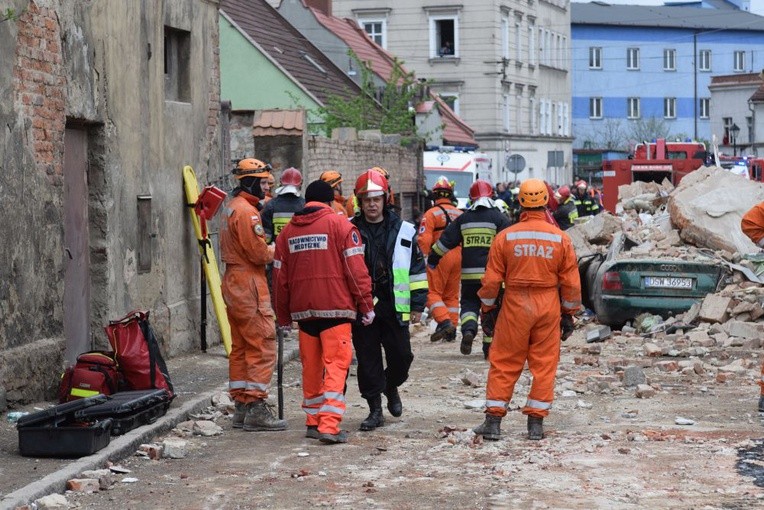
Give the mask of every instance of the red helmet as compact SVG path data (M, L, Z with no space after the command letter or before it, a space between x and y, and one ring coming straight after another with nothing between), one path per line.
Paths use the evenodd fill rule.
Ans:
M433 192L441 191L444 192L453 192L454 186L452 182L448 180L445 176L440 176L435 183L432 188Z
M289 185L294 186L299 188L302 184L302 176L299 170L295 168L291 167L283 171L280 177L280 182L282 186Z
M471 186L469 190L469 197L471 201L475 201L480 198L486 197L489 198L493 197L494 192L493 187L489 182L484 180L478 179Z
M567 199L571 194L569 186L565 185L560 187L557 191L557 192L563 199Z
M577 181L576 182L575 184L577 188L587 188L588 186L587 182L585 180L581 179Z
M354 192L359 198L380 196L387 195L389 189L387 179L380 173L374 170L368 170L359 176L356 182Z

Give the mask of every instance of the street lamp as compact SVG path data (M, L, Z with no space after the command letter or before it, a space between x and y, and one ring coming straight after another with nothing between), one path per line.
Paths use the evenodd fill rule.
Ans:
M732 137L733 145L733 156L736 156L736 151L737 137L740 131L740 129L734 122L730 129L730 133Z

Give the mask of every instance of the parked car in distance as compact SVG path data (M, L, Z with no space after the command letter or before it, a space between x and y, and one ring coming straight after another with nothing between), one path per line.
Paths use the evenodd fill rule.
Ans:
M717 292L727 269L710 257L701 257L695 260L685 260L673 258L646 258L622 256L624 252L638 245L625 234L617 233L607 253L578 259L586 305L595 311L599 323L618 328L639 315L646 312L666 317L688 310L692 304L703 299L707 294Z

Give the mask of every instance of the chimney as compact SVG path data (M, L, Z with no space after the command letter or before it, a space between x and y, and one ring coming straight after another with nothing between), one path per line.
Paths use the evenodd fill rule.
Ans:
M319 11L328 16L332 16L332 0L305 0L305 4L309 7L315 8Z

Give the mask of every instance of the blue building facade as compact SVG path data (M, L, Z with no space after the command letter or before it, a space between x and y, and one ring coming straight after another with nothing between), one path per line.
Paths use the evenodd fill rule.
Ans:
M764 68L764 17L735 9L721 9L685 7L620 6L597 3L577 4L571 5L573 75L572 86L572 130L575 137L574 148L594 148L622 149L645 138L660 136L711 141L711 95L708 88L712 76L758 72ZM723 109L725 105L714 105L714 109Z

